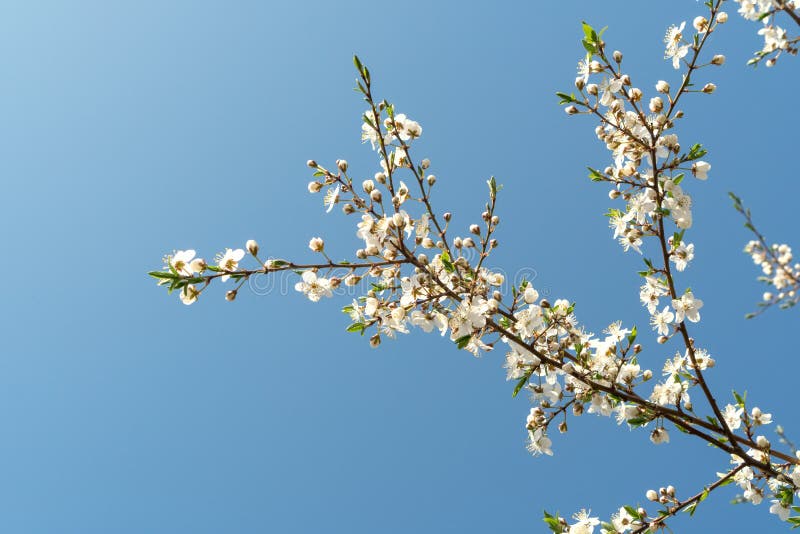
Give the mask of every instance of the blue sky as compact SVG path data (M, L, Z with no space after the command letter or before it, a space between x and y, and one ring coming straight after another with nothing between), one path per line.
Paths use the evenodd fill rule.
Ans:
M691 495L728 465L724 456L674 434L670 446L652 447L645 432L630 432L594 415L571 421L569 434L554 437L555 458L533 458L524 450L526 398L512 399L499 352L475 359L443 339L418 333L371 350L364 339L346 332L341 299L312 304L293 292L242 295L234 305L219 290L190 308L167 296L146 276L171 249L195 248L206 257L255 237L266 254L309 260L308 238L322 234L336 256L345 256L356 246L354 220L323 212L319 198L306 194L309 157L329 165L342 156L365 178L377 170L373 153L358 140L363 103L354 92L353 52L371 67L377 93L424 126L420 147L439 179L435 203L464 228L480 216L489 175L501 182L499 247L492 264L508 272L529 269L540 292L577 301L577 317L597 332L615 319L644 327L648 318L638 302L640 257L621 252L606 225L607 190L586 180L585 165L603 167L609 159L588 118L566 118L553 92L571 89L580 50L580 19L605 27L608 48L623 50L627 72L647 91L659 79L676 80L676 73L662 58L665 26L703 13L695 0L638 4L583 0L574 2L431 3L303 2L7 2L0 6L1 223L9 273L0 280L3 345L0 357L0 531L33 533L246 532L542 532L541 509L569 514L585 507L606 518L622 503L643 503L645 490L672 483L681 497ZM736 387L800 440L800 419L791 401L799 366L791 339L799 312L771 312L750 322L742 318L762 293L753 264L740 250L749 238L726 196L733 189L753 208L756 223L772 240L800 242L800 228L793 215L800 188L794 175L796 58L787 58L770 70L743 66L760 43L754 26L733 15L709 49L727 55L727 65L709 72L718 94L686 99L681 144L705 143L713 169L708 182L693 182L696 259L680 280L706 302L696 337L718 361L709 381L722 400ZM785 530L765 506L727 505L735 492L728 487L712 495L692 520L675 520L679 532ZM656 363L671 355L645 335L645 356Z

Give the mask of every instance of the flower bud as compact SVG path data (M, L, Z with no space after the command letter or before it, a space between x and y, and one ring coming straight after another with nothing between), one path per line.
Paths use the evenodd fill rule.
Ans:
M420 166L424 169L428 169L430 166L430 160L427 158L426 158L421 161Z
M251 255L255 256L258 254L259 248L258 243L254 240L251 239L246 242L246 248Z
M579 91L583 89L585 86L585 82L584 77L580 76L575 78L575 86Z
M426 179L429 186L433 186L436 182L436 176L434 175L428 175Z
M712 83L707 83L702 89L703 94L704 93L709 94L713 93L716 89L716 85Z
M540 294L529 284L525 289L523 293L523 298L525 303L530 305L536 302Z
M307 166L311 168L315 168L318 166L316 162L312 159L311 159L307 161Z
M476 224L472 224L471 226L470 224L469 230L472 234L479 235L480 235L481 232L479 226Z
M658 495L656 491L651 489L646 492L646 498L649 500L654 502L658 500Z
M230 302L235 300L237 295L237 291L235 290L228 290L225 296L226 300Z
M370 338L369 343L372 348L376 348L380 345L381 341L381 338L379 334L375 334Z
M611 200L614 200L620 197L621 195L620 191L616 190L617 189L613 189L609 191L608 195Z
M708 29L709 25L708 21L705 17L701 16L696 16L693 21L693 28L700 33L705 33Z
M308 191L311 193L316 193L320 191L323 186L323 184L319 182L315 181L311 181L308 185Z
M720 54L716 54L718 55L714 55L711 61L712 64L719 66L724 64L726 59L724 55Z
M449 212L445 212L443 215L443 220L444 218L445 222L449 222L451 219L452 214Z
M649 106L650 111L654 113L658 113L662 111L663 107L663 100L659 97L654 97L650 99Z
M728 21L728 16L727 12L721 11L717 14L717 22L721 24L723 24Z
M592 84L588 84L586 87L586 92L592 96L596 96L598 93L598 85L593 83Z
M370 197L372 201L379 203L382 201L382 196L381 192L377 189L373 189L370 194Z
M385 184L386 182L386 175L382 172L377 172L374 176L374 178L377 182L381 184Z
M564 111L569 115L573 115L578 113L579 112L576 106L572 105L570 106L568 106Z
M768 439L764 436L763 435L759 435L756 439L756 445L761 449L766 449L770 447L770 443Z
M309 242L309 247L312 251L317 252L322 252L324 249L324 240L319 237L313 237Z
M362 189L368 194L375 189L375 185L373 181L369 179L367 179L362 182Z
M475 243L472 238L468 237L464 239L463 243L464 247L468 248L472 248L475 247Z
M347 203L349 204L345 204L342 208L343 213L347 215L354 213L356 211L355 207L351 204Z
M361 281L361 277L353 274L347 276L344 280L345 285L351 287L356 285Z
M494 249L498 247L499 243L497 239L491 239L490 243L489 241L490 248Z
M559 432L562 433L566 433L568 429L566 421L563 421L559 423L558 428Z
M393 223L395 227L402 229L405 225L405 219L401 213L395 213L392 217L392 223Z
M670 90L670 86L669 83L663 80L659 80L655 86L657 91L663 93L667 94Z
M551 307L551 305L547 299L543 299L540 301L540 305L541 307L546 309Z
M615 50L612 55L613 55L613 58L616 63L621 63L622 59L623 59L623 55L619 50Z
M640 101L643 96L643 95L642 91L638 88L632 88L628 91L628 95L631 101L636 102Z
M651 379L652 379L653 374L651 370L647 369L643 372L642 377L644 381L647 381Z
M338 159L340 160L336 160L336 164L340 171L345 172L347 171L348 165L347 161L342 159Z

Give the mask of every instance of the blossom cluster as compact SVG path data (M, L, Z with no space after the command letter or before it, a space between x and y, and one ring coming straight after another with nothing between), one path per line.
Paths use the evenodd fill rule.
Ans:
M738 13L745 19L751 21L759 21L763 24L757 33L763 37L763 45L761 50L757 51L748 63L754 65L764 60L766 67L772 67L783 53L794 55L798 54L798 44L800 37L789 37L787 30L776 23L777 14L784 13L800 26L800 15L798 15L798 4L793 0L735 0L739 5Z
M771 415L747 406L744 397L720 409L702 374L715 366L715 359L690 336L689 325L700 322L704 302L689 288L680 291L676 275L689 267L697 252L686 236L694 222L689 174L699 181L707 180L712 166L702 159L707 153L699 143L683 148L674 129L684 115L677 103L688 93L712 94L717 87L709 81L697 89L691 78L700 68L724 65L725 57L717 54L704 64L698 59L707 39L726 18L719 0L709 3L709 16L696 16L688 33L685 22L670 27L664 39L666 60L683 73L679 84L658 80L649 99L622 68L622 52L607 54L600 33L584 23L586 57L579 63L575 94L558 93L568 115L587 114L597 119L596 136L609 149L611 163L602 170L590 169L590 179L609 185L609 197L621 204L607 213L612 235L624 250L642 254L645 266L639 296L658 344L677 343L660 366L660 377L646 364L637 329L614 321L599 335L587 331L576 319L575 304L565 299L548 300L527 280L503 293L504 276L488 265L493 251L500 245L494 235L501 221L496 209L500 186L493 177L487 181L489 197L479 218L457 230L451 213L434 210L430 194L438 181L429 158L415 158L423 127L386 100L375 100L369 71L356 57L357 87L368 106L362 116L361 139L377 156L375 167L366 174L354 172L342 158L328 168L310 159L307 164L314 174L307 191L320 195L326 213L338 208L353 220L359 243L349 260L332 261L324 237L311 237L307 247L319 260L303 263L261 256L259 244L252 239L242 248L225 248L210 265L190 250L180 250L166 256L162 270L149 273L185 304L193 304L214 281L234 284L224 295L231 302L250 277L288 271L298 276L294 289L314 303L329 297L342 285L363 291L341 310L351 319L347 331L365 336L372 347L415 329L436 333L476 356L503 346L506 378L516 383L513 395L525 391L533 404L524 422L528 450L535 455L553 455L552 429L567 433L567 419L587 413L614 418L617 424L639 429L653 424L648 437L656 445L670 442L668 423L730 454L734 466L714 483L715 488L730 478L742 488L745 500L756 504L767 496L779 503L778 516L791 506L798 486L798 461L776 450L754 429L771 423ZM677 511L697 505L704 497L679 500L672 486L646 492L647 498L663 506L655 517L641 507L624 506L605 524L581 510L572 524L554 515L544 518L555 532L591 532L599 524L604 532L625 532L660 526ZM708 405L709 415L695 407L698 397Z
M800 301L800 263L793 263L792 249L787 244L773 244L767 247L759 240L752 240L744 247L744 252L750 255L754 263L760 267L763 275L758 279L770 286L770 290L763 292L761 307L776 305L782 308L792 307Z

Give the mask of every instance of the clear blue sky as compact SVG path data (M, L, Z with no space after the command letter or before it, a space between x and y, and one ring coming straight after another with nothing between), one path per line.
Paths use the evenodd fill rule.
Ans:
M309 157L328 164L343 156L364 177L375 172L374 154L358 140L362 103L353 91L352 53L358 53L372 70L376 91L423 125L419 146L439 178L437 205L465 227L479 216L489 175L505 185L498 207L503 218L494 265L509 271L533 268L538 289L578 302L577 316L596 332L615 319L646 327L647 315L638 302L640 257L621 253L606 225L607 189L586 180L585 164L603 168L609 159L587 118L568 119L556 104L555 90L570 89L580 55L580 19L608 27L608 47L622 50L635 83L649 91L658 78L674 81L677 73L662 59L665 26L703 13L694 0L633 3L624 0L560 2L229 2L5 2L0 8L0 164L2 241L6 254L0 309L0 531L17 533L416 532L542 532L541 509L569 514L585 506L605 518L622 503L644 502L644 490L672 483L686 497L727 467L727 458L674 432L671 445L654 448L643 431L631 432L590 414L572 422L569 434L554 437L554 458L533 458L524 450L526 398L513 399L497 352L476 360L439 337L417 333L371 351L364 339L344 332L343 300L311 304L298 294L241 295L235 304L225 303L221 290L190 308L167 296L146 275L172 249L195 248L206 257L255 237L267 255L309 259L308 238L322 234L337 257L355 247L354 220L322 212L319 198L306 194ZM787 58L771 70L743 66L759 42L755 27L733 15L709 49L729 56L725 67L711 71L719 93L686 100L681 143L705 142L713 169L708 183L693 181L696 261L681 279L706 301L697 340L718 360L709 380L722 399L735 386L800 440L800 419L794 394L799 366L794 339L800 312L772 312L748 323L742 318L763 291L741 246L749 239L725 194L734 189L754 209L756 221L772 240L793 241L800 254L800 228L794 215L800 190L795 170L797 58ZM675 521L678 532L736 531L783 532L786 528L762 506L728 505L735 492L725 487L699 508L694 521ZM669 353L647 334L645 356L655 369Z

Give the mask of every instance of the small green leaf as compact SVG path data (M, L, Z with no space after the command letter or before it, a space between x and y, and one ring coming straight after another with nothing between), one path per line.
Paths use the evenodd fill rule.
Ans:
M354 323L348 326L346 330L348 332L358 332L363 334L364 330L366 329L366 325L363 323L358 322L360 323Z
M472 337L472 335L467 335L460 337L454 341L458 349L464 349L469 343Z

